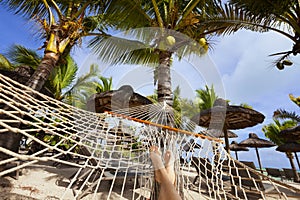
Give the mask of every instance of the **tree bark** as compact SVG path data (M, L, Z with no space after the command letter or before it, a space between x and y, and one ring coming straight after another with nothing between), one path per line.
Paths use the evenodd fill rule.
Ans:
M158 83L157 88L158 102L165 102L169 105L172 106L173 102L172 93L171 78L170 69L171 59L172 53L167 51L161 51L159 55L159 64L157 72L157 79Z
M31 88L37 91L40 91L49 77L52 71L55 67L59 59L59 55L51 52L47 53L45 53L44 57L39 65L37 69L28 81L26 85Z
M48 78L51 72L54 68L56 65L59 58L59 55L54 53L48 52L49 53L45 53L44 57L39 65L37 69L27 82L26 85L37 91L40 91L43 86ZM11 131L6 131L8 132L1 133L0 136L0 146L10 150L14 152L18 152L19 147L22 136L20 133L16 133ZM0 160L2 160L8 158L9 156L3 153L0 153ZM21 123L19 122L20 123L16 123L10 124L10 126L15 127L20 127ZM7 119L11 118L10 117L2 115L1 118ZM9 110L12 108L6 106L2 109ZM19 113L19 118L24 116L21 116Z

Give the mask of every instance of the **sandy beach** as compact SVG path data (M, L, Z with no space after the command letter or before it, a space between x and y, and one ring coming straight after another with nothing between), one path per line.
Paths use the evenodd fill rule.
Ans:
M27 167L20 170L20 175L17 179L15 172L0 178L0 200L53 200L58 199L71 200L76 199L76 190L69 189L68 186L71 180L70 177L79 169L63 165L54 166L53 162L41 162ZM137 199L141 193L148 198L150 191L146 191L141 189L134 189L134 182L131 178L126 181L125 187L122 194L123 180L120 179L115 181L113 185L111 196L108 197L109 191L111 187L111 181L102 181L98 190L97 193L89 193L81 199L85 200L96 199ZM197 200L202 199L211 199L208 197L198 193L194 190L190 190L184 189L185 196L189 199L193 199ZM295 193L283 187L279 187L281 192L283 192L287 195L287 199L300 199L300 195L295 195ZM278 199L278 195L274 195L273 190L269 184L265 184L266 191L271 194L266 195L266 199ZM183 174L187 177L195 178L195 170L186 168L182 170ZM300 184L289 181L288 184L300 189Z

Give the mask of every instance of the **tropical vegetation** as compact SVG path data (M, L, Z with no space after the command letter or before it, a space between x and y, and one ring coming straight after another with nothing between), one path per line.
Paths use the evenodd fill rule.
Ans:
M205 34L205 30L201 23L208 17L218 12L216 2L212 0L208 1L193 0L189 1L174 0L166 1L160 1L154 0L150 1L130 0L111 0L107 10L106 17L110 19L115 30L120 31L125 34L117 34L106 37L95 37L91 46L98 54L102 60L114 64L136 64L154 67L154 82L157 86L157 94L159 102L165 101L170 105L173 103L170 70L173 59L187 57L194 55L202 55L206 53L208 49L208 42Z
M214 32L221 35L227 34L231 34L243 28L249 30L259 32L274 31L286 37L291 40L293 44L290 50L282 52L272 53L271 56L278 56L274 63L279 70L283 70L285 66L291 66L293 63L288 59L292 55L297 56L300 52L300 24L298 23L300 19L299 15L300 11L300 2L292 0L259 1L257 0L230 0L223 4L219 4L219 14L208 19L203 24L209 32Z
M104 26L101 22L105 7L106 6L105 1L97 0L99 1L55 1L53 0L49 1L45 0L39 1L25 1L5 0L1 0L0 3L16 13L21 15L40 24L40 29L36 32L44 42L44 45L40 48L45 50L41 60L38 64L37 68L27 84L31 88L39 91L45 83L52 72L59 63L64 63L66 58L70 53L73 46L81 43L82 38L87 36L104 35Z
M282 136L280 133L282 131L288 128L290 128L294 127L297 123L296 121L292 120L286 120L282 122L281 123L278 119L274 118L274 123L271 123L263 126L262 130L267 138L268 138L274 143L278 146L283 145L288 143L289 141L283 137ZM291 167L294 171L295 180L299 181L297 180L299 179L293 160L293 152L287 152L289 151L285 152L285 153L290 162L291 166ZM296 152L295 155L298 159Z
M78 66L70 55L67 55L64 62L59 64L53 71L46 82L45 87L50 91L54 98L76 106L82 108L86 108L86 103L88 98L93 94L110 90L112 89L112 78L106 78L100 75L100 72L97 65L91 65L89 70L86 74L78 75ZM36 51L29 49L19 45L12 45L4 55L0 55L2 61L0 67L6 70L13 70L21 66L30 66L34 70L36 70L42 58Z
M198 106L199 104L199 109L202 110L208 109L213 107L215 101L218 97L215 92L213 85L212 85L210 89L207 85L205 85L205 89L200 89L196 90L197 98L198 96L199 101Z

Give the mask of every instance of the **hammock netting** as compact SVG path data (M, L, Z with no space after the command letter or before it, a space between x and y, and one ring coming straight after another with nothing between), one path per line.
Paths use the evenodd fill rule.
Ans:
M294 196L300 193L298 189L262 174L231 157L225 150L221 140L208 135L200 134L204 131L187 118L181 116L168 106L162 103L153 104L101 113L95 113L79 109L48 97L16 82L0 74L0 170L0 177L5 177L10 173L25 169L33 165L42 167L51 164L59 170L65 169L73 170L69 177L64 177L65 186L65 193L57 197L54 190L52 195L59 199L154 199L155 185L154 170L149 155L149 149L151 145L158 146L163 155L166 150L171 150L175 157L176 189L183 199L288 199L289 195ZM22 145L12 143L12 138L21 138ZM34 192L30 195L34 198ZM10 165L17 162L17 165Z

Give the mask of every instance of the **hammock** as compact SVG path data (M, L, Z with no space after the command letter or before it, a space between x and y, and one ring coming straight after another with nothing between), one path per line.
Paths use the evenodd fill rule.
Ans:
M95 113L79 109L50 98L16 82L0 74L0 134L1 138L17 137L21 137L23 142L32 147L33 152L14 150L6 143L1 145L0 177L21 169L25 169L38 163L51 163L58 168L64 166L74 170L71 176L67 178L64 194L54 197L62 199L68 199L71 190L73 199L149 199L154 190L155 181L153 167L149 158L149 146L154 145L158 146L163 155L166 150L171 150L175 157L176 189L184 199L288 199L288 195L298 195L300 191L296 188L266 176L232 158L225 150L220 139L201 134L202 129L188 119L180 115L167 105L162 103L124 109L103 113ZM17 166L7 168L6 166L14 162L19 162ZM284 191L290 191L286 195Z

